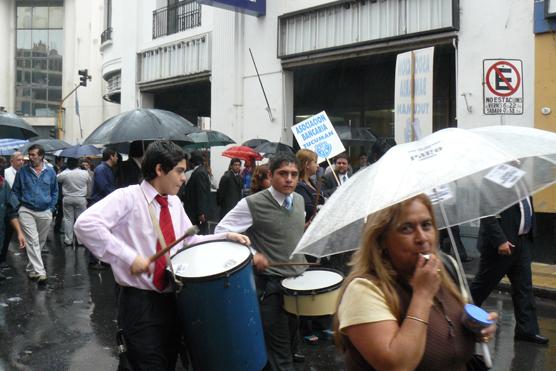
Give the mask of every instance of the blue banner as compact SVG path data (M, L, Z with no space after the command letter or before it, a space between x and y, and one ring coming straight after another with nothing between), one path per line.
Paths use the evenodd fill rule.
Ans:
M264 16L266 13L266 0L197 0L198 3L205 5L212 6L229 10L236 12L247 14L255 16Z

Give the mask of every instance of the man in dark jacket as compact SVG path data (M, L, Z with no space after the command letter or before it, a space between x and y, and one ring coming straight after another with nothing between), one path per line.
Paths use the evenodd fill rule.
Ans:
M117 172L116 181L116 188L122 188L136 184L140 184L143 179L141 171L141 163L143 155L143 148L144 144L143 141L135 141L130 144L130 146L127 160L122 162Z
M471 294L476 305L480 306L498 284L503 277L507 275L512 285L512 298L516 323L514 336L516 340L528 341L539 344L548 344L548 338L540 335L532 286L531 257L531 249L533 245L533 237L534 217L531 198L526 198L505 210L497 217L491 216L481 220L477 246L481 253L479 269L470 287Z
M0 246L2 246L6 237L6 228L8 224L13 228L17 235L19 246L22 250L25 246L25 239L18 220L18 213L19 203L17 198L13 192L12 193L8 182L4 178L0 176ZM7 278L0 273L0 281ZM8 222L6 224L2 221Z
M183 186L178 195L183 202L185 211L193 225L197 225L200 230L200 234L208 234L208 230L207 217L209 209L210 185L210 180L209 175L204 165L204 156L198 151L191 152L190 164L193 169L190 179L185 186Z
M239 158L232 158L230 162L229 169L225 172L220 181L217 193L217 202L220 208L220 218L222 218L233 208L234 208L241 198L243 185L241 175L240 177L241 161Z

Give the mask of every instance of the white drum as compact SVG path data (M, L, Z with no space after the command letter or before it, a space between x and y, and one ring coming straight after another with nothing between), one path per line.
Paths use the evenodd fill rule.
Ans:
M251 255L250 250L246 247L238 243L224 240L217 240L203 243L180 251L171 258L171 262L176 276L187 279L203 278L204 279L211 279L223 274L226 275L243 265L246 264Z
M284 291L284 309L290 313L301 316L314 316L331 315L335 313L336 309L339 290L344 278L341 272L331 269L321 269L309 269L299 276L287 278L280 282Z

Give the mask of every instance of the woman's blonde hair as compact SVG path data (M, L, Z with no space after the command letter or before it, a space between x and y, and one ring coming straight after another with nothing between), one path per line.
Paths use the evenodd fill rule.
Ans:
M366 278L373 282L384 294L387 305L400 324L402 323L400 303L397 288L398 273L393 266L385 244L386 233L399 224L402 210L415 201L421 202L429 211L435 234L433 245L433 253L437 254L437 243L438 237L437 226L432 205L427 195L421 194L382 210L368 217L363 233L360 247L353 255L349 264L353 268L343 284L339 295L338 306L348 284L356 278ZM465 301L452 279L448 275L444 269L440 273L441 284L463 305ZM339 324L336 317L334 324L336 341L343 348L344 342L338 328Z
M296 154L296 156L299 162L299 179L304 179L306 174L306 165L312 161L317 161L317 154L311 150L307 149L300 149Z

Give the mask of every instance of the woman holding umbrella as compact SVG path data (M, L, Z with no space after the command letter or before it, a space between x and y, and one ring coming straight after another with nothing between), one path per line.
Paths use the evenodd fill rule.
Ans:
M344 283L337 314L336 336L345 353L348 370L388 369L419 370L464 370L473 353L476 336L462 325L461 320L466 301L444 268L437 251L437 230L431 202L425 195L419 195L373 214L368 218L362 238L362 244L352 258L352 271ZM481 330L480 341L488 341L495 331L495 324ZM492 321L497 318L496 313L490 313L489 317Z

